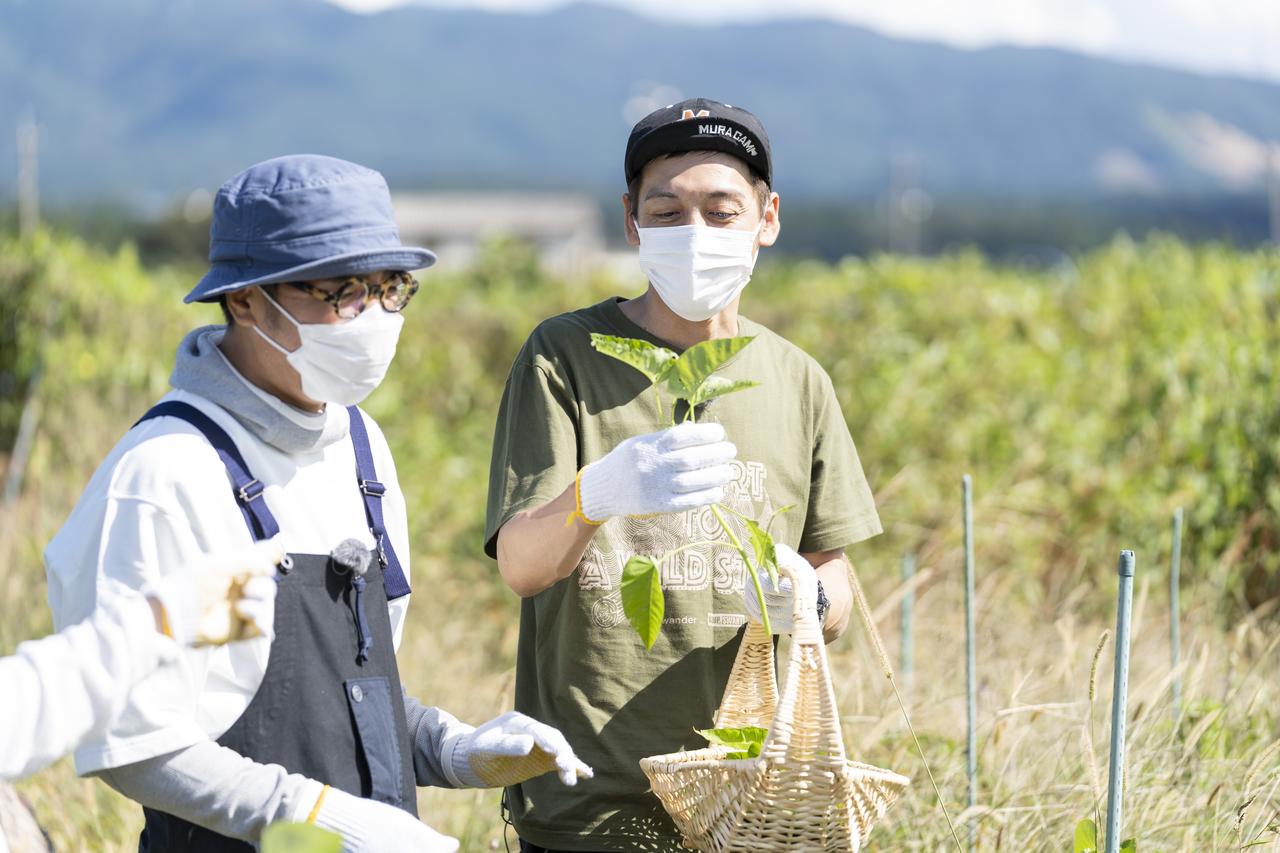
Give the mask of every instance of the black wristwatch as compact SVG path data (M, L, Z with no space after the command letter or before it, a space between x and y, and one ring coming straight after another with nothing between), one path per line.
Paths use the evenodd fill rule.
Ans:
M819 579L817 582L817 604L816 608L819 623L823 624L830 603L825 593L822 583Z

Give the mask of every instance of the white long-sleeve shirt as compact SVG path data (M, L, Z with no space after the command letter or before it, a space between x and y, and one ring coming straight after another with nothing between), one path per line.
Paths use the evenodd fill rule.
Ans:
M209 442L193 427L172 417L147 421L129 432L101 464L68 520L44 551L50 603L58 628L84 618L94 608L100 588L121 584L138 589L157 584L168 575L189 570L207 553L251 545L252 538L231 492L224 465ZM116 724L101 737L90 739L76 753L76 768L82 775L163 755L222 735L245 710L257 690L267 666L270 642L260 638L223 646L184 650L176 666L165 667L136 686ZM346 538L372 546L349 437L303 453L285 453L259 440L223 409L198 395L178 390L162 398L192 404L218 423L236 443L251 473L265 485L263 497L281 527L281 542L288 552L326 554ZM387 530L407 577L410 568L406 513L391 454L377 425L365 418L379 479L388 487L382 503ZM389 603L394 645L398 647L409 595Z
M107 596L90 618L53 635L21 644L13 656L0 658L0 689L6 697L0 704L0 779L17 779L33 773L90 740L101 737L117 719L134 684L178 653L177 645L157 632L152 611L144 596L130 592Z

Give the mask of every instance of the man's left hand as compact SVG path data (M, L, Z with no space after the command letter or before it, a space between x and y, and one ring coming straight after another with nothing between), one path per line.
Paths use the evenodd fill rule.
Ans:
M593 775L592 769L579 760L560 731L515 711L504 714L468 733L458 736L444 743L442 761L463 787L497 787L515 784L551 771L557 772L563 784L573 786L579 778L590 779Z
M789 634L794 632L794 607L795 595L792 579L780 575L779 583L776 587L766 572L760 570L759 577L772 631L776 634ZM787 545L777 544L775 548L778 566L788 568L800 579L809 601L816 601L817 578L813 566L801 555ZM744 605L750 618L757 622L761 621L761 610L755 588L748 575L744 581L743 596Z

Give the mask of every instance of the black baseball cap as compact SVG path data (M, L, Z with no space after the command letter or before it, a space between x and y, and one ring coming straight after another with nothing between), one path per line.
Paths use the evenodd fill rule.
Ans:
M652 112L634 126L628 140L625 157L625 174L628 185L636 178L648 162L659 156L690 151L712 150L725 152L741 159L772 187L772 172L769 140L759 119L747 110L704 98L694 98L675 103Z

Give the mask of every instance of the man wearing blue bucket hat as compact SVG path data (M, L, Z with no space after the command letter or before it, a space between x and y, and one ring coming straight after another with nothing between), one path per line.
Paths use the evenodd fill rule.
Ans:
M220 302L227 325L196 328L180 344L169 392L112 449L45 555L51 605L59 626L79 621L92 611L98 590L114 585L144 587L213 549L277 538L287 555L278 568L274 639L197 649L138 685L114 728L76 753L78 771L95 774L145 807L141 851L251 850L265 825L278 820L308 821L341 834L345 850L453 851L458 844L416 819L416 785L487 788L555 769L566 785L590 774L557 730L512 712L474 729L407 696L401 686L395 658L410 594L406 510L390 452L378 427L357 405L382 382L395 353L406 307L419 287L410 272L435 262L430 250L401 246L385 181L379 173L338 159L300 154L259 163L227 182L215 196L209 270L185 301Z

